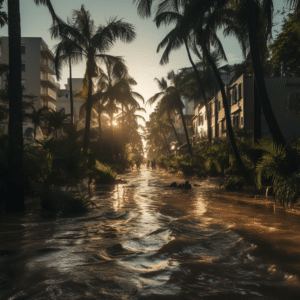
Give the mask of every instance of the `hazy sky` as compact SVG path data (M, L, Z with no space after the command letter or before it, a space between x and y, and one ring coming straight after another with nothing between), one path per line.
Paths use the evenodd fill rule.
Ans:
M162 53L156 53L157 45L171 29L163 27L157 29L153 19L141 19L137 14L137 10L132 0L52 0L53 7L58 15L65 21L71 16L73 9L79 9L83 3L88 11L89 10L96 26L100 24L105 24L112 17L116 16L134 25L136 29L136 38L131 44L125 44L118 41L109 53L113 55L123 56L128 66L130 75L139 83L133 89L144 97L145 101L159 91L154 80L155 77L160 78L165 75L171 70L177 70L181 68L190 66L184 47L170 54L170 63L162 67L159 63ZM20 0L21 22L21 33L22 37L42 37L52 51L59 40L52 40L49 31L52 21L46 6L36 6L33 0ZM242 54L239 46L235 38L231 37L223 38L222 34L219 35L223 44L229 64L242 62ZM83 78L85 70L85 61L73 67L73 78ZM63 88L66 83L69 76L68 67L65 67L62 73L61 88ZM275 10L280 8L286 3L280 0L275 0ZM8 36L8 31L7 26L0 30L0 36ZM147 107L148 112L154 110ZM3 8L6 9L6 3Z

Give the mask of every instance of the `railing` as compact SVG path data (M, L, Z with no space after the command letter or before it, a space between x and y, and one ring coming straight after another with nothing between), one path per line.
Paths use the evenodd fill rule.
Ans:
M49 67L54 73L54 68L53 64L50 60L46 59L41 59L41 65Z
M59 84L55 82L55 80L53 76L47 73L41 72L41 79L43 80L47 80L51 81L54 86L58 89L60 88L60 85Z
M49 96L55 100L56 100L56 92L51 89L52 88L41 87L41 95L45 95Z

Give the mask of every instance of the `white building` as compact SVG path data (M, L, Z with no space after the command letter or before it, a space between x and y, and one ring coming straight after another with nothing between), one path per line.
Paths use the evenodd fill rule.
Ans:
M21 40L22 66L22 86L25 88L23 94L26 95L34 96L36 100L34 104L36 110L44 106L46 106L52 109L56 109L57 98L56 93L60 86L55 80L53 75L55 74L53 65L54 57L53 53L49 49L47 45L42 38L30 37L23 37ZM8 37L0 37L0 63L9 65L9 44ZM0 78L0 89L4 88L5 79L3 74ZM32 109L27 109L25 112L30 113ZM6 122L9 120L1 120ZM29 122L31 120L25 120Z

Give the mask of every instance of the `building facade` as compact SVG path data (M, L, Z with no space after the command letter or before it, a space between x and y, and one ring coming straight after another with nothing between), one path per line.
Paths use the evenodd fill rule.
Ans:
M265 78L267 89L273 112L281 130L287 141L300 134L299 120L296 115L292 113L288 114L287 105L288 95L293 92L300 92L300 78L278 78L280 77L272 78ZM232 128L243 128L249 131L253 130L254 113L253 104L253 76L244 74L229 86L225 87L231 119ZM223 106L221 91L219 91L216 96L211 99L208 106L212 124L211 129L213 138L222 137L227 137L225 114L225 110ZM206 118L201 116L206 115L205 105L198 110L195 110L195 115L193 120L194 124L194 128L196 128L195 135L200 138L207 135L207 124L200 121ZM261 128L263 136L270 136L270 132L262 111L261 112Z
M56 110L57 97L56 93L60 86L55 80L53 75L55 74L53 60L54 62L54 56L42 38L22 37L21 40L22 68L22 84L24 88L23 95L34 96L34 106L36 110L44 106L46 106L52 109ZM0 37L0 44L1 64L9 64L9 44L8 37ZM5 82L5 78L3 74L0 78L0 89L4 88ZM31 113L32 109L28 108L23 112ZM31 120L25 120L29 125ZM7 119L2 121L8 121Z
M74 121L78 123L79 119L80 107L82 106L85 101L85 99L75 96L78 92L83 90L83 78L72 78L73 103L74 117ZM57 100L58 100L56 104L58 110L64 108L66 114L70 114L71 112L70 97L70 78L68 78L68 81L66 85L65 83L65 89L62 89L58 90L57 95Z
M57 101L56 91L59 89L60 85L56 83L53 75L55 74L53 62L54 60L54 56L42 38L23 37L21 40L22 66L22 84L24 88L24 94L31 95L36 97L35 108L38 109L44 106L55 109L55 104ZM1 49L1 63L9 65L9 60L8 37L0 37ZM1 81L0 79L2 89L4 86L4 79L2 75Z

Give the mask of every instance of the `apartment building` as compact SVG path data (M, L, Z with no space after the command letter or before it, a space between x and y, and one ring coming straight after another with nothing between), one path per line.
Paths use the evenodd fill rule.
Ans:
M77 93L83 89L83 78L72 78L73 103L74 116L74 120L75 122L79 121L80 106L81 107L85 101L85 99L75 96L76 94ZM58 110L64 108L66 114L70 114L71 112L70 97L70 79L69 77L66 85L65 83L65 89L59 89L57 93L57 100L58 100L56 104Z
M36 110L44 106L46 106L52 109L56 110L57 97L56 93L60 86L55 80L53 75L55 74L53 65L54 57L53 53L49 49L47 45L42 38L30 37L22 37L21 40L22 66L22 84L24 88L23 94L33 96L35 97L35 101L34 105ZM9 44L8 37L1 36L0 39L1 64L9 64ZM4 88L4 75L0 77L0 88ZM30 126L30 119L28 120L24 120L26 124ZM30 113L32 109L27 109L26 112Z
M288 140L297 135L300 135L299 121L296 115L292 113L288 114L286 101L290 93L295 92L300 92L300 78L278 78L280 77L272 78L265 78L267 89L273 111L284 137ZM232 126L235 128L244 128L249 131L252 131L254 118L253 107L253 76L244 74L229 86L225 87L229 108ZM209 110L212 123L211 129L213 138L220 137L225 137L227 133L226 129L225 110L223 106L221 91L219 91L215 97L213 97L209 103ZM196 136L201 137L207 135L207 126L201 123L201 115L205 115L205 106L198 111L195 111L195 116L193 120ZM263 112L261 112L261 126L263 136L270 136L270 131L264 117Z

